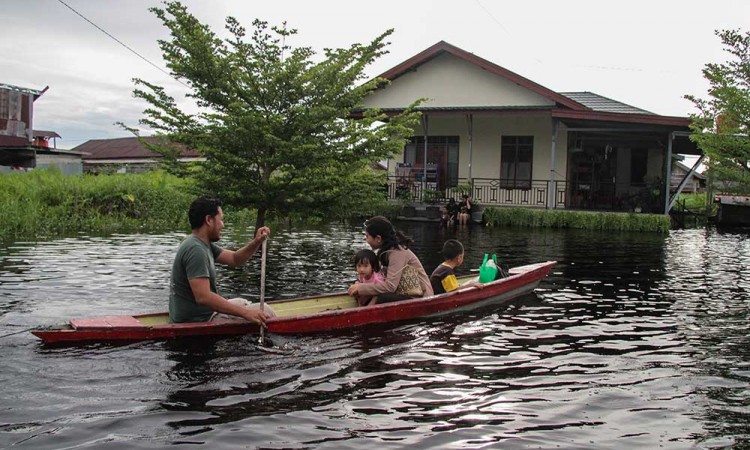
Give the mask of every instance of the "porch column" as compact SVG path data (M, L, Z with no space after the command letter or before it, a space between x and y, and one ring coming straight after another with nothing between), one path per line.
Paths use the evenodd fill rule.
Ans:
M428 139L428 116L423 113L422 116L422 124L424 139L424 150L423 169L422 196L426 188L427 178L427 161Z
M670 206L670 196L671 174L671 169L672 149L674 137L674 132L670 132L668 138L668 143L666 157L666 162L665 166L666 170L665 183L665 193L664 214L669 214Z
M469 182L471 182L472 176L473 152L473 115L469 113L466 117L467 121L468 134L469 152L468 177Z
M550 171L548 185L548 190L547 209L555 209L556 191L556 182L555 178L556 172L556 146L558 130L559 120L553 117L552 122L551 154Z

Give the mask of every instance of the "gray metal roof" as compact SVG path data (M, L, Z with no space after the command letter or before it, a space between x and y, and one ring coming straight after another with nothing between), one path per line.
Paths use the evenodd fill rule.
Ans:
M626 104L594 93L585 91L586 92L560 92L560 94L585 106L595 111L631 114L645 114L654 115L654 113L635 107Z
M5 83L0 83L0 89L5 89L9 90L28 94L32 94L38 96L44 92L41 90L39 90L17 86Z

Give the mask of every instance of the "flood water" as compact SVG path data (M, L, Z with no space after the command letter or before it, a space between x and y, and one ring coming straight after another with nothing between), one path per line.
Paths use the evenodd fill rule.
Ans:
M673 231L668 235L473 227L446 232L431 224L397 223L417 241L414 248L429 272L439 263L442 241L455 236L468 248L462 273L478 267L485 252L494 253L511 266L549 260L560 262L536 292L503 305L447 317L310 336L271 337L280 353L265 353L253 345L257 336L58 347L44 347L26 328L58 324L75 317L153 312L166 310L170 263L183 234L83 236L46 242L0 243L0 448L29 449L98 448L285 448L298 449L441 448L528 448L625 449L750 448L750 235L705 229ZM268 250L267 298L279 298L346 289L355 276L348 257L365 245L360 227L337 225L318 230L275 230ZM219 289L227 296L258 297L259 263L255 260L242 270L220 269ZM221 244L232 248L248 239L248 230L227 230Z

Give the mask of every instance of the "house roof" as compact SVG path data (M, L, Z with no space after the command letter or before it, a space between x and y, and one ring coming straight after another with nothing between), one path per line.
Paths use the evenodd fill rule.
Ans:
M61 137L57 132L53 131L37 130L33 130L33 137L40 137L57 138L61 138Z
M485 59L443 41L441 41L383 73L379 77L393 81L402 75L435 58L446 53L466 61L516 84L549 99L554 102L572 109L582 110L586 107L572 99L562 95Z
M603 126L613 125L634 126L648 126L685 131L689 130L690 119L686 117L663 116L590 92L576 92L558 93L498 65L448 43L441 41L384 72L379 77L393 81L444 54L448 54L465 61L552 101L554 105L550 107L525 106L513 107L504 106L490 107L486 106L468 107L464 106L429 108L431 107L418 107L420 111L442 114L453 112L497 112L538 113L546 109L552 117L559 118L572 127L583 126L595 122ZM380 108L386 112L395 113L399 108Z
M595 111L606 112L632 114L654 114L650 112L591 92L586 91L584 92L561 92L560 94L565 96Z
M29 94L33 95L33 99L35 100L40 97L43 93L47 91L49 87L48 86L41 90L39 90L17 86L5 83L0 83L0 89L6 89L12 91L19 92L25 94Z
M161 158L162 155L151 151L144 146L140 141L138 137L128 137L126 138L104 139L90 140L72 149L74 151L86 154L84 160L111 159L126 159ZM196 150L186 148L182 156L189 157L193 157L200 156ZM155 137L139 138L149 142L155 143L164 138Z
M690 172L692 168L685 164L679 161L675 161L674 164L675 166L680 168L681 169L686 173ZM696 178L704 180L706 179L705 175L697 171L701 168L699 167L693 174Z

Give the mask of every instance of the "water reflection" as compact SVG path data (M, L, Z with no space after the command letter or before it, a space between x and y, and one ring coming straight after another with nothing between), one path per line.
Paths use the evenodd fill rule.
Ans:
M750 243L746 235L700 230L674 231L668 236L571 231L470 228L454 232L425 224L397 224L418 240L415 249L428 271L441 262L440 251L444 239L458 237L468 249L462 274L478 267L485 253L495 253L510 266L555 258L560 263L536 293L505 305L442 318L303 337L273 337L281 353L265 353L255 347L255 336L45 349L27 333L4 338L2 344L4 390L0 397L0 447L34 448L89 447L160 447L177 443L224 448L355 448L415 446L419 448L634 448L739 448L750 445L750 355L748 337ZM0 249L0 334L31 324L53 324L65 317L157 311L166 307L166 279L181 233L74 238L42 243L17 243ZM345 289L354 277L349 256L365 245L361 229L342 225L318 230L276 230L269 250L267 294L279 298ZM219 287L225 294L258 297L258 260L242 270L221 269ZM230 248L245 242L250 231L228 229L224 244Z

